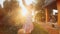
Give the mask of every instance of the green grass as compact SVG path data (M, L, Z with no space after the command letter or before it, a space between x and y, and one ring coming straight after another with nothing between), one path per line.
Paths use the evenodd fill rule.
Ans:
M41 24L33 23L34 24L34 28L32 32L30 33L33 34L49 34L47 30L43 30L45 29L43 28L39 25Z

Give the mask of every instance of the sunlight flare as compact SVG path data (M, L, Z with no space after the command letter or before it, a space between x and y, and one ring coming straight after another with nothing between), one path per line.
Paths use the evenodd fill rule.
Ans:
M33 3L33 0L25 0L26 5L29 5Z
M27 15L28 11L26 7L24 5L22 0L20 0L20 5L22 9L21 15L22 14L23 16Z

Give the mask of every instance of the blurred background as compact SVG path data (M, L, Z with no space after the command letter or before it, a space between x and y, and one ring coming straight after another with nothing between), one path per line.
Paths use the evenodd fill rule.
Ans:
M45 34L45 33L48 34L49 33L49 34L59 34L60 33L60 1L59 0L0 0L0 34L19 34L20 33L20 34L25 34L26 33L26 34ZM22 30L22 33L19 31ZM23 33L24 31L25 33ZM24 30L25 30L25 31ZM27 32L27 33L26 32ZM42 32L42 33L41 33Z

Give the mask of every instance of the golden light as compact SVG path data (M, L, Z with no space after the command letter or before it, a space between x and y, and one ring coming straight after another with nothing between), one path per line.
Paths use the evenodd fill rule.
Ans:
M32 12L32 16L34 16L34 9Z
M21 14L23 15L21 16L26 16L28 12L27 8L25 7L22 0L20 0L20 5L22 9Z
M33 9L32 11L32 22L36 21L35 20L35 14Z
M23 0L20 0L20 5L22 9L21 14L23 15L21 16L26 16L28 14L28 10L26 6L23 4ZM34 0L24 0L25 4L28 5L32 4L32 1Z
M23 8L21 14L22 12L22 16L26 16L28 13L27 9L25 8Z
M26 17L28 15L29 11L28 10L30 8L29 6L27 10L27 8L23 3L23 0L20 0L20 4L22 11L21 12L22 16ZM33 4L33 0L24 0L25 4L28 6L31 4ZM34 10L32 10L32 14L33 18L32 16L32 21L34 21L34 15L35 17Z

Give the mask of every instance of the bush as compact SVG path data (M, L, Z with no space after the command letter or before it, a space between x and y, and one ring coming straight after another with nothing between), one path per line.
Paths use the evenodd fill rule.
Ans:
M34 24L34 28L32 32L30 33L33 34L48 34L48 31L44 30L40 25L41 24L33 23Z

